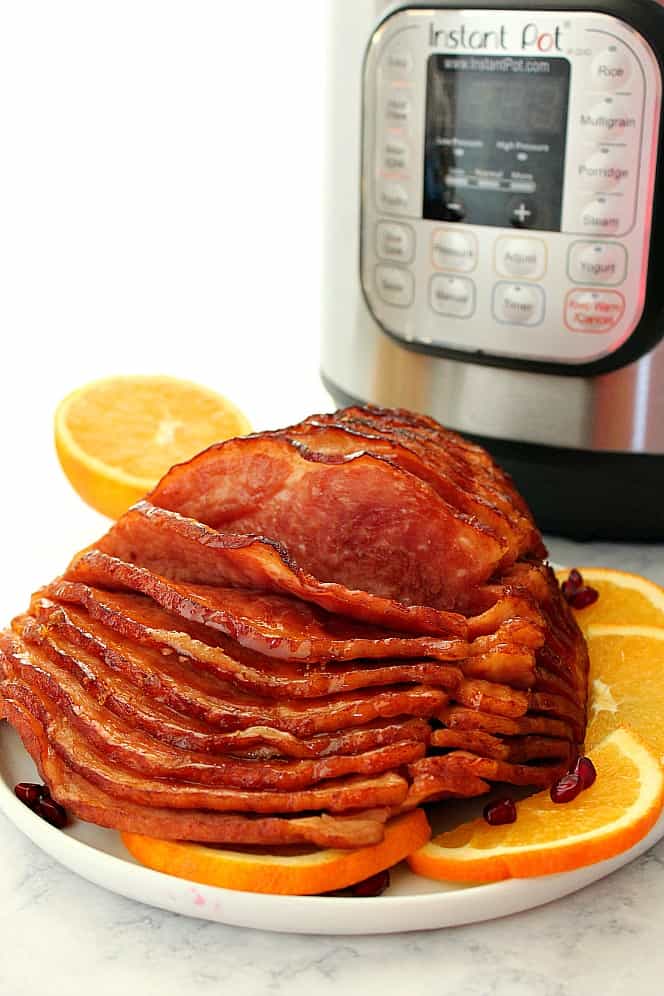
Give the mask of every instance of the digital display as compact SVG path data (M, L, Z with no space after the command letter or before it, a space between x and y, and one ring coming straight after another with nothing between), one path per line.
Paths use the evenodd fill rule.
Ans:
M560 231L570 69L567 59L433 54L428 63L424 194L423 217L481 225Z

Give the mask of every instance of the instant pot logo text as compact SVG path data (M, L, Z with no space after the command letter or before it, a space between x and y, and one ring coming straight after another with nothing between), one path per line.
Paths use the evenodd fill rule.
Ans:
M513 37L514 33L504 24L489 30L473 27L463 24L457 27L439 29L431 22L430 27L430 43L432 47L448 50L493 51L507 51L516 47L524 52L547 53L562 51L562 30L559 25L548 31L540 31L536 22L529 22L518 33L518 37Z

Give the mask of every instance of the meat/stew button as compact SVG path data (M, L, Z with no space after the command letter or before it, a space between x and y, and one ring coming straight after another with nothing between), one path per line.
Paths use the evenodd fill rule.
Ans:
M565 323L568 329L574 332L603 333L612 330L622 318L625 308L625 301L623 295L616 291L600 291L580 289L569 291L566 299L565 308Z

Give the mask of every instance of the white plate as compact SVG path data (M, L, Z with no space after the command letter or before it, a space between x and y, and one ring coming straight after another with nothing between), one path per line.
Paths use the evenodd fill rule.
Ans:
M645 839L628 851L610 860L573 872L523 880L511 880L483 886L448 886L414 875L404 864L393 872L391 888L380 897L360 899L337 897L300 897L261 895L194 884L139 866L123 847L119 834L78 821L64 832L54 829L30 811L12 792L17 781L38 781L35 769L15 732L5 723L0 721L0 809L33 842L52 857L87 880L123 896L173 912L232 925L285 932L315 934L362 934L423 930L482 921L533 908L573 892L613 872L654 845L664 834L664 815ZM460 819L460 808L454 807L454 821Z

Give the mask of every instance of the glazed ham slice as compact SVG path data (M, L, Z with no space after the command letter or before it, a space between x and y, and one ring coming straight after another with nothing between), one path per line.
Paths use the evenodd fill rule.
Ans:
M365 452L325 454L304 449L292 441L268 435L232 440L210 448L188 463L173 468L150 495L150 503L194 519L223 532L260 535L281 543L296 566L323 582L331 582L377 594L410 605L425 605L440 609L452 609L460 592L489 578L507 552L507 542L470 515L458 511L425 481L379 456Z

